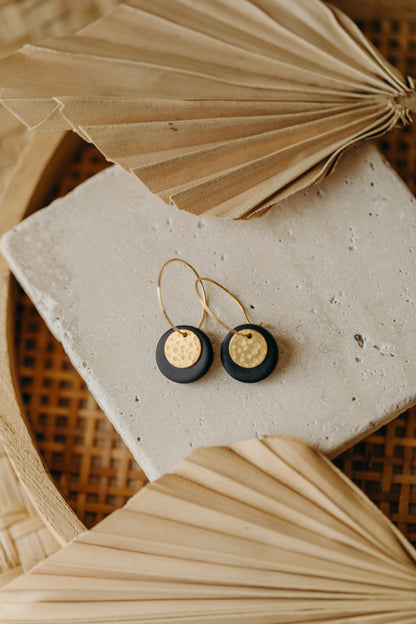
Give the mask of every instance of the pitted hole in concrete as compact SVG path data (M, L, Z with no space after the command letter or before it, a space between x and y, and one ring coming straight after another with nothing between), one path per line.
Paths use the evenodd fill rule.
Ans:
M362 335L357 333L357 334L354 335L354 339L355 339L359 347L362 348L364 347L364 343L365 339Z

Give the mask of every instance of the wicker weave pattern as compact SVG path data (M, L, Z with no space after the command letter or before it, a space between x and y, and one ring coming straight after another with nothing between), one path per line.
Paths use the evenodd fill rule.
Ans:
M116 508L121 507L145 482L144 475L132 458L129 452L88 391L85 384L73 368L60 345L49 332L30 301L24 293L20 290L17 314L19 326L19 369L24 403L41 452L51 473L65 498L85 525L91 527Z
M27 571L37 563L60 548L60 546L44 523L38 516L22 487L9 461L1 444L0 445L0 580L0 586L8 582L23 571Z
M335 462L382 510L415 545L416 543L416 408L413 408L395 420L348 451Z

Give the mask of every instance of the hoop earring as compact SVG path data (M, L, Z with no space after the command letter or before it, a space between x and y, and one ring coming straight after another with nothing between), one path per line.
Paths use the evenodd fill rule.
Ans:
M213 351L211 343L207 336L201 329L206 316L205 308L198 328L190 325L174 325L167 314L162 298L161 287L162 276L166 267L173 262L181 262L191 269L199 279L199 274L191 264L179 258L173 258L164 263L159 274L157 289L158 300L163 313L171 328L161 336L156 348L156 360L158 367L162 374L172 381L179 383L190 383L202 377L210 368L213 358ZM199 295L206 306L207 302L205 289L203 289L203 296Z
M224 368L234 379L247 383L257 382L267 377L274 369L277 363L279 355L278 346L272 334L261 325L256 325L251 322L243 305L238 298L220 283L210 278L198 277L195 283L196 291L201 304L206 312L219 323L229 331L222 343L221 350L221 357ZM199 285L204 290L203 281L213 283L231 296L241 309L247 322L234 328L228 326L216 316L209 306L205 297L201 295Z

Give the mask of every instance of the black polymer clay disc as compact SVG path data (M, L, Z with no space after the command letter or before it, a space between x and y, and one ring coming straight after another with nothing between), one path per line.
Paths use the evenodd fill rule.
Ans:
M196 327L184 325L179 325L178 329L190 331L197 335L201 342L201 353L199 358L195 364L187 368L179 368L172 365L167 359L165 355L165 345L167 338L176 330L170 329L164 333L157 344L156 353L156 362L162 374L172 381L179 383L191 383L201 378L207 372L211 365L213 358L213 351L211 343L209 339L205 333Z
M245 324L234 327L235 331L239 331L245 329L251 329L256 331L263 335L267 343L268 351L264 361L258 366L251 368L240 367L231 357L229 349L229 344L233 336L229 331L222 344L221 351L221 357L223 365L227 372L236 380L246 383L252 383L260 381L268 376L274 369L277 363L279 355L277 343L271 333L263 327L255 324Z

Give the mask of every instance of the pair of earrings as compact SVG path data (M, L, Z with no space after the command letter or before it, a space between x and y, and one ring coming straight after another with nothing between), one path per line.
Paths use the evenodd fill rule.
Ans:
M163 313L171 328L161 336L156 349L156 361L161 373L174 382L189 383L201 378L210 368L213 358L213 350L210 340L201 329L207 313L229 331L221 345L221 357L224 368L236 380L247 383L257 382L268 376L274 369L277 363L279 354L275 339L264 327L251 323L244 307L237 297L218 282L210 278L200 276L194 267L183 259L173 258L164 263L159 275L157 290L159 302ZM187 325L174 325L166 313L161 292L161 283L163 272L168 265L176 261L181 262L192 270L196 276L195 286L197 296L203 308L203 316L198 327ZM208 305L204 282L209 282L219 287L232 297L242 311L247 322L234 328L229 327L217 317Z

